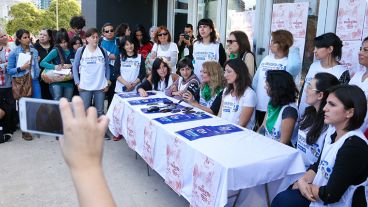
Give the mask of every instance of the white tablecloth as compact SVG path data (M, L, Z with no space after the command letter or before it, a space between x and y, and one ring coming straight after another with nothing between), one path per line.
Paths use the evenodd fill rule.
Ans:
M121 98L116 94L106 115L110 118L109 128L114 136L123 135L129 147L136 151L150 166L164 178L166 183L176 192L184 197L194 206L225 206L228 201L228 191L233 190L257 188L261 185L268 183L269 191L271 200L279 192L283 190L300 176L305 170L301 155L294 149L246 129L244 131L190 141L176 134L177 131L203 125L214 125L229 124L229 122L215 116L210 119L163 125L151 119L168 115L172 113L143 114L140 109L147 106L143 105L133 106L126 102L143 98ZM165 97L162 93L148 98ZM265 203L256 203L256 207L265 205ZM252 201L244 202L250 205Z

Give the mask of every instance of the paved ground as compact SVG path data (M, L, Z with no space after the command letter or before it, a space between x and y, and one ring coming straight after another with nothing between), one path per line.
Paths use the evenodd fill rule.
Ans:
M18 130L11 141L0 145L0 207L67 207L78 206L76 195L68 170L61 156L58 143L54 138L43 136L28 142L20 138L21 134ZM131 207L138 207L142 206L159 207L173 206L178 207L185 206L189 206L188 202L182 197L180 197L165 184L162 178L154 172L148 177L146 173L146 163L141 159L135 160L135 153L126 145L125 141L114 142L114 141L105 141L104 162L104 168L108 183L118 206Z

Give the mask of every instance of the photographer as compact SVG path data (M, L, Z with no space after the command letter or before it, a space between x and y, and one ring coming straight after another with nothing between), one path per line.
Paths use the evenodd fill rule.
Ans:
M177 43L179 51L179 59L186 57L189 57L193 59L193 55L192 57L193 51L193 43L194 39L193 30L193 26L190 24L186 24L184 28L184 33L180 34L178 43Z

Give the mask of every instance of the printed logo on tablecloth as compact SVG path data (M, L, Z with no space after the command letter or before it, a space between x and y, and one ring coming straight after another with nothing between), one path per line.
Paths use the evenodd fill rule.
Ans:
M126 141L128 145L131 149L135 150L136 146L136 134L134 126L136 125L134 124L135 118L135 112L132 110L131 109L127 116L127 132Z
M183 175L184 171L184 166L182 156L183 158L183 154L182 152L184 148L185 147L183 142L177 138L174 139L170 138L166 150L167 162L167 166L165 182L177 193L180 195L181 192L183 187L184 181Z
M220 176L220 171L221 171L214 161L208 157L204 155L200 155L196 161L194 166L193 173L193 179L192 196L190 202L190 207L210 207L215 206L216 197L218 189Z
M112 116L113 128L113 132L111 132L115 135L122 135L122 125L121 120L123 115L124 103L122 102L118 102L118 103L114 105Z
M149 122L147 122L144 129L144 138L143 153L142 157L146 162L149 165L153 168L154 162L154 149L156 138L156 125L155 127L151 121Z

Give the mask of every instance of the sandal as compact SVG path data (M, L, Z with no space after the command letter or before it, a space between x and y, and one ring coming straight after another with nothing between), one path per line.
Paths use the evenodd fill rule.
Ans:
M120 141L122 139L122 135L117 135L119 136L113 136L112 140L113 138L113 141Z

